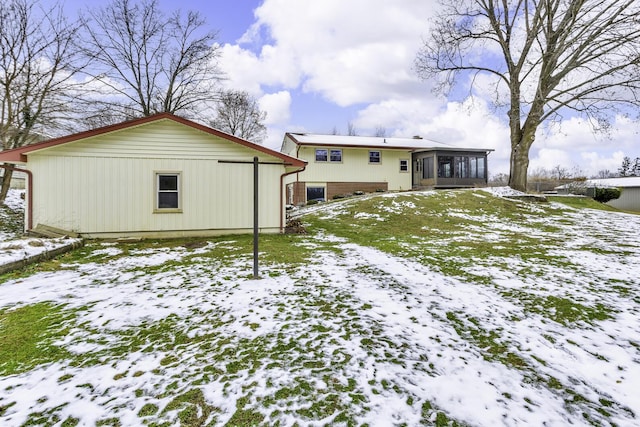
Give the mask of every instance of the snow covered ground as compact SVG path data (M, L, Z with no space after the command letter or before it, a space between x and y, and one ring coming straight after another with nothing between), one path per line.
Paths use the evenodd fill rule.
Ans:
M20 226L13 227L13 232L7 232L7 227L4 227L8 221L15 221L15 216L21 217L24 210L24 201L22 197L24 190L18 190L10 189L4 204L11 210L18 214L12 217L4 216L0 212L0 266L30 258L71 244L78 239L58 238L56 239L25 237L18 235L18 229L23 230Z
M640 425L640 216L590 210L568 210L531 205L536 215L500 220L481 212L453 209L450 217L477 221L489 248L459 269L465 274L445 274L440 264L394 254L318 230L306 236L272 237L291 240L291 262L263 262L260 280L251 280L251 260L241 238L212 239L198 246L89 244L79 256L54 270L0 283L0 311L49 301L71 316L68 333L56 343L70 354L18 374L0 376L0 426L17 426L29 421L60 425L138 425L164 422L187 425L369 425L373 426L466 424L476 426ZM544 264L515 253L497 258L492 251L514 235L534 235L543 242L564 242L540 249L559 260ZM384 195L378 211L352 217L354 227L365 220L383 224L391 210L411 210L435 194ZM355 200L316 207L312 214L334 219L347 214ZM418 254L426 243L400 242ZM310 252L305 262L294 262L294 254ZM471 243L479 231L470 226L466 240ZM476 196L492 203L490 194L477 192ZM453 264L460 255L448 254Z

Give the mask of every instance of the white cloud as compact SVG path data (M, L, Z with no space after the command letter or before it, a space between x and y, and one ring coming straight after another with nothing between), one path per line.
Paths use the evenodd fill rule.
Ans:
M290 92L286 91L278 91L280 92L265 95L258 99L261 110L266 111L267 115L265 122L266 125L286 124L290 117L291 100L292 100Z
M495 150L489 157L491 174L509 172L510 134L504 110L493 110L488 101L495 97L495 80L481 76L475 80L474 96L462 102L449 102L430 93L430 82L420 82L413 69L414 59L428 30L429 21L435 10L433 2L421 0L400 0L392 2L385 0L326 0L322 2L291 0L265 0L254 12L256 20L236 45L223 45L222 67L228 77L226 87L246 90L260 98L262 108L268 111L269 143L273 145L280 143L285 131L318 128L315 123L291 123L291 117L303 117L292 113L291 108L304 108L303 101L297 98L292 100L292 93L307 93L324 99L344 113L344 122L352 121L361 134L372 134L377 127L383 127L395 136L418 135L466 147L490 148ZM603 169L617 170L622 155L640 156L637 147L639 124L617 116L609 138L592 133L587 121L569 117L559 126L550 125L540 128L531 150L531 169L538 167L551 168L559 164L569 168L577 167L591 175ZM508 100L500 87L501 101ZM317 117L327 116L324 111L317 111Z
M239 46L224 46L223 63L222 67L228 74L231 85L253 91L260 85L280 85L286 88L301 86L305 91L318 93L340 106L381 101L399 92L412 93L424 86L411 69L433 7L422 0L403 0L391 3L381 0L353 0L349 2L330 0L319 2L301 2L297 0L267 0L255 10L256 22L244 35ZM242 43L250 43L249 47L266 42L258 54L241 48Z
M544 128L540 129L532 148L531 159L531 167L543 167L549 169L560 164L568 169L576 168L582 171L586 176L595 176L599 171L608 170L615 173L620 166L624 156L635 157L640 156L640 149L637 144L640 129L637 122L622 116L618 116L613 119L608 133L594 133L588 121L581 118L569 118L560 123L552 123Z

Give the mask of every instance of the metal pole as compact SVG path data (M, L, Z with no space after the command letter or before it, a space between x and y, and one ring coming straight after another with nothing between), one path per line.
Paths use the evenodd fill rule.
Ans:
M258 220L259 211L258 206L259 202L258 185L259 181L258 166L258 157L254 157L253 161L254 183L253 181L254 191L254 217L253 248L254 255L253 276L254 280L259 278L258 263L258 231L259 227Z

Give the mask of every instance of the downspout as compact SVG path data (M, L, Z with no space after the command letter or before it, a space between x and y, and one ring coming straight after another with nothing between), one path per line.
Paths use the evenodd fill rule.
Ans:
M28 206L27 211L27 227L26 231L30 231L33 227L33 214L32 207L33 195L32 172L26 169L19 168L12 164L2 164L0 167L7 170L22 172L26 174L28 178L27 195L27 202Z
M281 202L280 217L280 232L283 233L284 231L284 215L285 209L284 186L284 177L296 173L303 172L306 168L306 164L300 169L289 172L283 173L280 178L280 198Z

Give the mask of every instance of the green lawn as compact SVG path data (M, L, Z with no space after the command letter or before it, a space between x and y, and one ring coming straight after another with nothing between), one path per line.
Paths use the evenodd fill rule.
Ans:
M367 196L319 205L301 216L309 235L261 235L260 280L252 280L251 236L113 244L93 242L60 258L0 277L0 425L226 425L438 425L634 425L640 416L637 388L640 375L640 289L636 271L640 271L640 217L586 206L519 202L493 196L487 192L465 190Z

